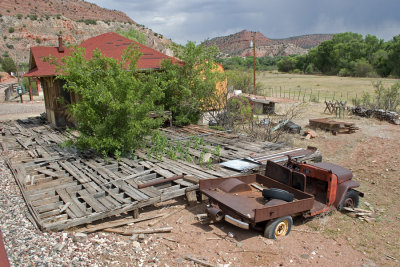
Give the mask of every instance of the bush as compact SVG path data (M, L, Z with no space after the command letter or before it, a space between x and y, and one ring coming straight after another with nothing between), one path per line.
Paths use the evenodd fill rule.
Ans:
M23 15L22 14L18 14L16 15L17 19L22 19Z
M351 76L352 72L348 69L347 68L343 68L339 70L338 75L338 76L342 77L346 77Z
M124 153L129 153L145 144L144 139L154 129L159 127L162 119L151 119L148 115L150 111L158 112L162 110L154 104L161 99L163 95L160 89L158 82L152 74L146 75L137 72L136 64L141 54L136 47L131 45L125 50L119 63L116 59L103 57L99 50L95 50L91 58L87 61L84 49L77 47L73 49L68 57L64 57L59 68L61 74L56 78L65 81L65 89L81 96L82 101L69 105L69 109L77 123L77 128L79 135L75 143L78 148L85 149L91 148L104 155L113 155L118 158ZM124 68L129 64L129 72Z
M10 57L4 57L2 60L2 68L5 72L9 73L14 72L16 72L16 66L12 58Z
M353 70L354 76L359 77L365 77L376 76L376 73L372 65L369 63L364 59L360 59L358 60L352 64L353 66Z
M41 42L41 41L37 36L36 41L36 43L40 44Z
M35 14L31 14L27 16L32 20L33 22L33 20L37 20L38 16Z
M6 44L6 47L9 49L14 49L14 46L11 44Z
M12 27L10 27L8 30L9 33L12 33L16 30Z

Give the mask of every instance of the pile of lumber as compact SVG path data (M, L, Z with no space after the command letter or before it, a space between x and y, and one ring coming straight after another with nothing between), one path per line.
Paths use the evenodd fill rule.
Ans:
M383 209L377 209L373 208L371 204L367 202L364 202L369 209L369 210L357 208L344 207L343 209L352 213L347 214L353 218L354 217L366 222L370 223L375 221L378 216L385 210Z

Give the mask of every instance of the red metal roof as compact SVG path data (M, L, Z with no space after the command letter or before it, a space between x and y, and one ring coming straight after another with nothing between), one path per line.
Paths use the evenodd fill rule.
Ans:
M142 55L138 62L138 69L159 69L163 60L170 59L175 61L175 59L142 44L126 38L113 32L109 32L98 36L93 37L81 43L80 46L86 49L86 58L89 59L92 57L92 51L96 49L100 50L103 56L110 57L120 60L122 53L130 44L134 43L139 46ZM55 76L55 65L52 65L47 62L43 62L42 57L52 56L61 59L61 58L70 54L70 49L64 48L64 53L59 53L57 47L31 47L31 60L34 60L35 65L31 63L31 69L25 76L30 77ZM178 65L183 63L178 61Z

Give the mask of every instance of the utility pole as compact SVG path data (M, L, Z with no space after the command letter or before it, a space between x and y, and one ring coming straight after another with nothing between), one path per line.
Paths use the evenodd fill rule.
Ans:
M255 38L256 32L253 32L253 94L256 95L257 95L256 86L256 62L255 45Z

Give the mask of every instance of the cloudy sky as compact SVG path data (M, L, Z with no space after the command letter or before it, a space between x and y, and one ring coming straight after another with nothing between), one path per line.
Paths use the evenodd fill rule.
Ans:
M304 34L323 33L336 33L350 31L364 34L372 34L389 41L394 36L400 34L400 0L266 0L113 0L87 0L102 7L123 11L137 23L142 24L156 32L160 33L178 43L185 44L188 40L200 42L210 38L232 34L242 30L259 31L269 38L285 38Z

